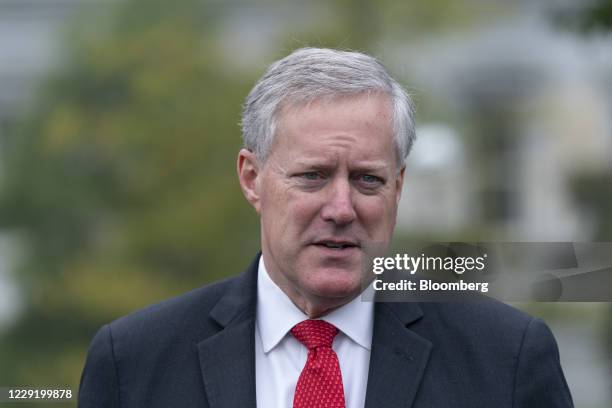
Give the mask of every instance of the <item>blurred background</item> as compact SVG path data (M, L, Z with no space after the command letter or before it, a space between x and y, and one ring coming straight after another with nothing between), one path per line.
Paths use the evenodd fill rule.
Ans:
M258 219L240 193L235 173L235 157L240 145L239 116L243 99L269 63L302 46L323 46L361 50L380 58L414 97L418 110L418 140L409 159L397 230L397 240L482 241L612 241L612 0L418 0L241 1L195 0L0 0L0 386L70 387L76 392L89 340L102 324L142 307L243 270L258 249ZM515 305L545 319L558 339L563 367L577 407L612 407L612 307L604 303L541 303Z

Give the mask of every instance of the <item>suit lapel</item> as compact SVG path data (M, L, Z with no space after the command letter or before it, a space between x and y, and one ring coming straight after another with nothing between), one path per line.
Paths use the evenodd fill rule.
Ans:
M244 274L233 281L230 287L211 311L210 315L220 326L220 331L197 344L203 380L210 408L256 407L254 339L257 284L257 273L259 258L258 255ZM365 408L391 408L398 407L407 408L412 405L424 373L432 346L430 342L405 327L422 317L422 312L417 303L376 303L375 308L375 319Z
M427 364L432 346L430 342L405 327L422 316L422 312L417 303L376 303L375 308L375 316L372 348L366 397L365 408L376 408L381 407L390 408L399 407L406 408L412 406Z
M198 350L203 380L210 408L256 407L254 342L256 297L257 289L257 273L259 257L258 255L244 274L233 281L232 285L211 311L210 315L222 328L218 333L198 343Z

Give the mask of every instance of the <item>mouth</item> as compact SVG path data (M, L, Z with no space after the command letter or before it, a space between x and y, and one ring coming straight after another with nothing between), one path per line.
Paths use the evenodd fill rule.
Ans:
M355 242L346 240L322 240L314 243L315 246L337 251L344 251L361 247Z

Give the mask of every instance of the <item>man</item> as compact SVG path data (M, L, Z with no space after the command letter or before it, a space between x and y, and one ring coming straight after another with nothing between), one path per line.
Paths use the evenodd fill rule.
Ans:
M376 303L360 301L363 264L371 255L368 248L387 246L391 239L404 178L404 163L415 136L410 98L375 59L363 54L325 49L300 49L272 65L247 97L243 115L244 148L238 153L237 170L242 191L261 219L261 253L242 275L191 292L120 319L102 328L93 340L82 377L79 399L80 407L365 407L570 407L573 403L561 370L556 343L545 324L498 302L458 303Z

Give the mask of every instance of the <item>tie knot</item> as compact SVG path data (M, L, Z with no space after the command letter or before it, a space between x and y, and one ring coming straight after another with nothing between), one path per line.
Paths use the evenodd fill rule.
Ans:
M290 330L294 337L310 350L319 347L327 347L331 348L333 340L339 330L334 325L322 320L313 320L311 319L300 322Z

